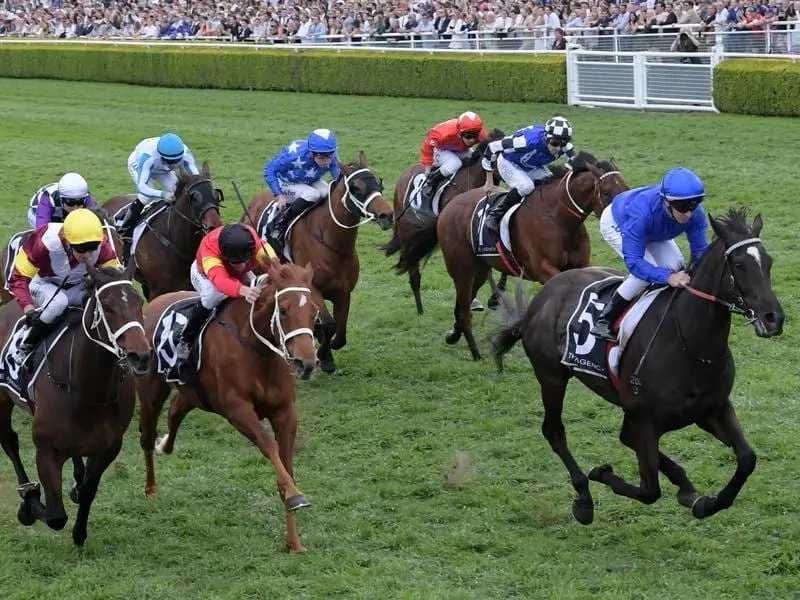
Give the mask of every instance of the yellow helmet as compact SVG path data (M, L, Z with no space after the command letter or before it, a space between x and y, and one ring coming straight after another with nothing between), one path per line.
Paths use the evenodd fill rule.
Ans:
M69 213L66 217L63 224L63 229L64 237L70 245L78 245L93 242L98 243L102 242L104 235L102 223L95 213L88 209L80 208Z

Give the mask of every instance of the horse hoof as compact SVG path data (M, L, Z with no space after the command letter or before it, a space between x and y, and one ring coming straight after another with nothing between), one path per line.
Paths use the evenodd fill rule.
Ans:
M697 499L692 506L692 512L694 517L700 519L706 518L711 516L717 512L716 509L717 497L702 496L697 498Z
M613 474L613 469L610 464L605 464L594 468L589 472L587 476L590 480L600 482L604 482L606 477L611 474Z
M472 350L471 348L471 353L473 361L480 361L482 358L480 352L477 350Z
M80 503L79 498L79 494L78 490L77 485L73 485L70 491L69 496L73 503L78 504Z
M64 516L55 518L50 518L46 519L47 526L55 531L61 531L66 525L68 521L68 518L65 514Z
M303 494L298 494L285 501L285 507L288 512L293 512L299 509L309 507L311 506L311 503L307 500Z
M87 532L85 531L79 532L73 531L72 538L73 536L73 541L76 546L83 546L87 538Z
M678 491L677 498L680 505L688 508L692 508L700 496L699 492L695 491L687 492L682 492Z
M289 553L295 554L299 554L306 553L307 551L305 547L301 544L296 545L298 546L287 545L287 549Z
M492 294L489 298L487 302L487 308L490 310L496 310L499 305L499 301L498 297L494 294Z
M163 455L164 454L171 454L172 450L167 448L167 441L170 434L166 434L157 440L154 448L155 454Z
M336 366L333 360L329 361L321 360L319 366L322 371L327 374L331 374L335 372Z
M36 521L36 517L32 513L27 505L27 501L21 501L17 514L18 521L24 526L29 527L33 525Z
M454 329L448 332L445 337L445 340L448 345L454 345L460 340L461 336L461 332Z
M470 306L470 311L475 312L481 312L485 311L485 308L477 298L474 298Z
M591 524L593 521L593 503L591 499L586 500L578 498L573 502L572 511L573 516L580 524L587 525Z
M338 336L332 339L330 344L330 348L333 350L338 350L342 348L346 345L347 341L346 338L345 338L340 341L338 337Z
M153 484L155 485L145 487L145 494L148 499L152 499L157 495L158 489L158 485Z

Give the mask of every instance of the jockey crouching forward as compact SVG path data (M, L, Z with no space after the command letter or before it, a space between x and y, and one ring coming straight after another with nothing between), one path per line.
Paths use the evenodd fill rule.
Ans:
M192 342L197 336L200 328L214 308L227 298L244 298L251 304L257 300L262 290L257 286L251 287L243 284L244 280L252 275L251 270L258 264L265 268L276 255L272 248L260 240L256 232L251 226L237 223L215 228L202 239L190 271L191 283L200 296L201 303L195 305L182 331L177 351L178 359L185 360L189 357Z
M122 268L112 244L104 234L102 223L94 213L87 209L77 209L68 214L63 223L53 223L32 232L22 246L15 260L9 283L11 292L25 313L28 332L20 347L19 360L24 359L44 337L51 327L69 306L81 306L87 294L83 281L87 264L97 267L110 267Z
M512 135L488 144L482 164L487 174L485 189L488 193L493 187L493 175L492 158L497 155L497 169L500 177L512 188L502 201L494 204L489 210L485 223L490 230L498 233L500 221L505 213L518 203L522 202L535 189L535 181L540 181L553 175L546 166L565 154L568 159L564 167L571 168L569 161L575 158L574 148L571 142L572 136L572 126L564 117L553 117L543 125L534 125L518 130Z
M708 219L701 203L705 197L704 184L696 174L684 167L676 167L667 172L661 183L629 190L617 195L601 215L600 226L602 236L624 260L630 274L621 284L601 313L591 334L614 342L617 336L612 330L613 324L635 297L650 284L667 284L674 287L689 285L690 277L683 269L683 256L674 239L684 232L688 237L692 261L697 261L709 246L707 234Z
M87 182L80 174L73 172L64 174L58 182L44 186L38 190L30 202L29 221L32 228L37 229L51 223L62 223L68 214L78 208L98 208L98 204L89 191Z
M192 153L179 136L173 133L168 133L161 136L142 140L128 158L128 172L136 185L137 199L131 203L122 223L118 229L119 235L124 238L130 238L134 227L145 206L158 199L174 201L174 195L179 179L175 172L181 167L185 168L190 174L197 175L199 171ZM162 186L164 190L158 190L150 185L154 180Z
M338 180L341 174L338 162L336 136L328 129L314 129L306 140L296 140L282 148L280 152L264 166L264 179L282 211L276 220L269 237L270 242L277 247L283 245L283 237L289 224L310 205L328 195L328 184L321 179L329 171L334 181Z
M468 111L463 113L457 118L443 122L430 129L420 149L420 162L425 168L426 180L422 189L423 199L429 199L438 185L454 174L461 168L464 159L469 158L472 152L471 148L488 136L480 116L476 113Z

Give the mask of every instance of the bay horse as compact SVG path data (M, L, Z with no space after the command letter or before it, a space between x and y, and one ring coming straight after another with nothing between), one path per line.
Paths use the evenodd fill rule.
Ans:
M756 455L745 439L730 398L736 370L729 344L732 311L744 315L754 324L756 336L767 338L782 334L785 313L771 286L772 259L759 238L763 223L759 214L749 227L745 210L731 210L721 219L709 218L716 238L692 270L690 287L660 293L637 325L621 357L618 390L608 379L571 370L561 362L567 333L566 328L583 289L589 284L620 272L596 267L567 271L547 282L528 305L524 298L512 305L503 325L491 336L494 356L501 371L503 356L521 339L540 386L545 412L542 433L566 467L578 496L571 507L574 518L582 524L592 523L594 506L588 483L589 479L607 485L615 493L650 505L660 498L659 471L678 489L678 502L691 510L695 518L705 518L730 507L756 465ZM640 477L639 486L627 482L608 465L596 466L585 475L568 449L561 413L567 384L573 375L592 391L624 411L619 440L637 454ZM734 450L737 464L734 475L717 496L701 496L681 466L659 451L659 440L665 433L683 428L694 423Z
M356 243L359 226L374 219L383 231L392 226L392 210L382 194L382 181L368 168L366 155L360 151L358 163L340 164L341 177L330 184L328 198L311 209L291 229L290 250L293 261L299 264L311 263L314 275L313 287L334 306L332 319L325 305L321 306L321 325L318 330L320 367L325 373L332 373L336 368L332 353L347 344L347 326L352 293L359 279L360 266ZM265 189L252 199L239 222L248 222L254 218L256 225L261 221L260 217L273 201L272 193Z
M484 189L475 189L456 196L440 214L438 221L429 220L426 229L420 229L408 245L410 257L422 259L431 253L438 243L441 247L446 267L456 287L455 324L444 340L450 345L457 343L463 334L467 341L473 360L479 360L481 356L472 332L470 304L493 268L507 274L543 283L564 270L589 266L590 259L590 240L583 221L593 212L597 218L614 196L628 188L614 164L609 161L599 161L587 152L581 152L572 162L573 169L560 178L537 186L513 216L510 227L513 258L520 270L513 269L507 256L477 257L471 243L471 219L477 203L485 197Z
M406 168L397 180L393 197L394 221L394 233L392 239L381 247L387 257L399 252L398 262L393 267L398 275L408 273L409 282L414 298L418 315L424 314L420 290L421 281L420 262L409 255L409 243L420 224L427 223L430 218L436 219L435 215L418 216L418 211L410 205L404 205L406 195L414 178L424 172L425 167L418 162ZM462 167L442 190L439 200L439 212L458 194L484 186L486 174L481 165L481 159L489 143L502 138L506 135L499 129L493 129L486 138L476 145L470 157L462 162ZM504 273L499 286L503 290L506 282ZM495 173L495 184L499 183L498 177Z
M197 407L224 417L271 461L276 471L279 492L284 502L287 528L287 546L292 551L303 551L293 512L310 504L296 486L293 473L293 455L297 424L295 404L295 377L307 379L317 366L313 330L318 308L313 301L310 288L314 270L308 265L304 268L294 264L281 265L275 259L259 279L266 282L255 306L240 298L228 301L207 326L203 345L200 370L194 381L186 385L172 384L178 390L169 410L169 434L159 445L159 450L171 454L178 427L187 413ZM136 385L140 402L140 443L144 453L146 469L145 494L150 498L157 493L153 458L158 417L171 391L171 384L158 372L154 360L148 373L137 378ZM144 317L148 339L152 339L155 328L162 314L175 301L195 296L193 292L174 292L157 297L145 308ZM262 419L269 419L277 441L267 434L261 424Z
M42 372L35 382L34 401L29 404L20 402L20 406L33 415L32 437L36 450L37 469L47 504L41 505L40 483L30 481L20 457L18 437L12 426L12 411L18 398L5 388L0 388L0 443L14 466L22 499L17 516L22 525L31 526L38 518L57 531L64 528L68 520L62 499L62 468L67 459L72 459L76 484L69 495L79 506L72 534L74 544L82 546L87 538L88 516L103 474L119 453L135 407L134 383L131 374L147 372L150 359L150 348L144 334L142 319L142 298L131 283L132 267L123 272L111 267L97 269L87 265L86 283L88 295L79 318L80 323L64 334L51 349ZM15 301L0 308L0 347L4 346L22 312Z
M137 244L134 255L129 258L136 266L136 279L141 283L144 296L149 300L167 292L192 289L190 278L190 267L202 237L208 232L222 225L220 206L224 199L223 191L214 187L208 162L203 162L199 175L193 175L181 168L174 201L148 223ZM135 195L111 197L104 205L107 211L115 213L135 199Z

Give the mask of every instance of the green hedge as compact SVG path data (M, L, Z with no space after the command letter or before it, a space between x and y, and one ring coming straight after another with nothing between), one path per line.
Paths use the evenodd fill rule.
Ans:
M721 62L714 71L713 94L716 107L723 112L759 115L780 116L800 116L800 62L781 59L726 59Z
M510 101L566 103L566 74L564 57L557 55L536 56L437 54L419 52L313 51L270 50L193 47L93 46L0 44L0 76L128 83L173 87L273 90L325 93Z

